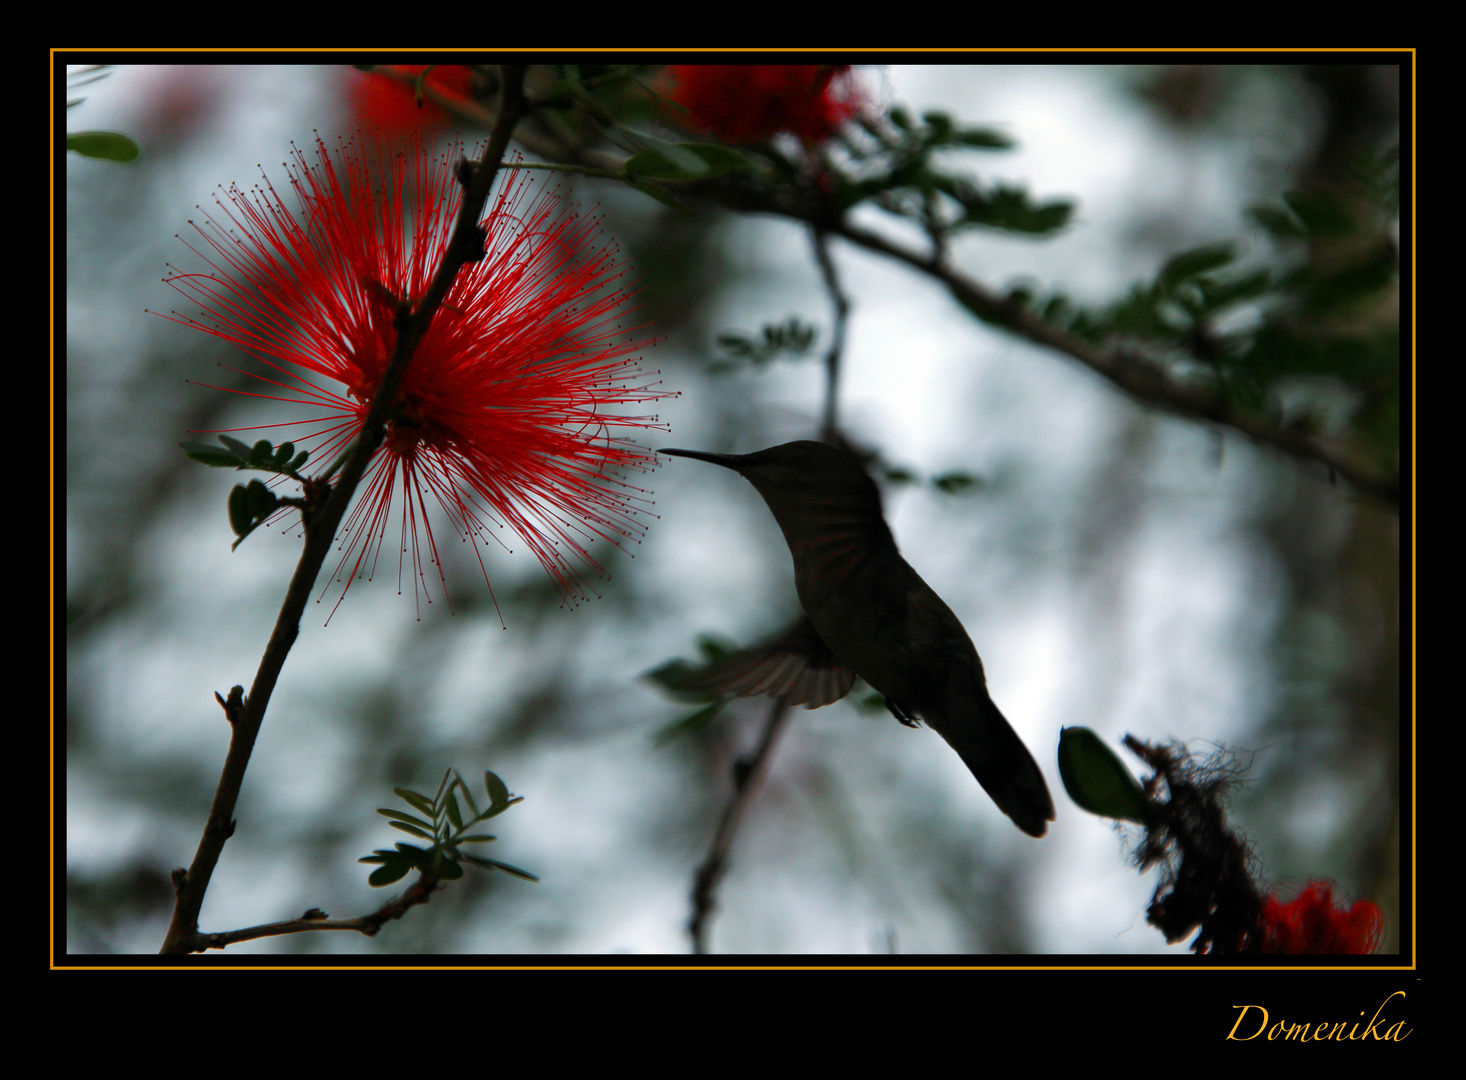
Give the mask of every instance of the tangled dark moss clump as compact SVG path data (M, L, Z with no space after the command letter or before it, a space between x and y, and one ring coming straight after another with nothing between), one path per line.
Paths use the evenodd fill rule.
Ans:
M1151 816L1135 858L1141 870L1160 864L1163 874L1148 910L1147 919L1173 943L1198 930L1191 950L1206 954L1258 953L1264 944L1260 926L1264 900L1255 883L1250 848L1226 826L1225 795L1237 784L1240 770L1231 757L1222 754L1197 762L1179 746L1158 746L1127 736L1124 744L1155 771L1144 785Z

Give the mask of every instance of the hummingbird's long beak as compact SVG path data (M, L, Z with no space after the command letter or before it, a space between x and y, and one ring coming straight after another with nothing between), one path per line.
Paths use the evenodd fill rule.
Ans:
M743 468L747 455L732 455L681 449L658 449L658 453L701 460L739 471Z

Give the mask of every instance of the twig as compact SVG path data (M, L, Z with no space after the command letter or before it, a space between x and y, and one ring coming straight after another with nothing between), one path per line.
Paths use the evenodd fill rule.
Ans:
M826 356L826 372L825 405L822 429L825 438L833 438L837 431L837 396L839 372L848 318L849 303L841 288L834 264L829 252L826 233L818 227L811 226L811 237L816 257L834 308L834 323L830 348Z
M783 697L774 699L761 742L752 759L739 761L736 766L734 793L722 816L708 855L695 876L693 892L693 915L688 923L695 954L707 953L707 924L716 906L715 892L725 872L729 854L744 814L769 766L776 742L789 716L789 706ZM824 438L835 438L838 434L838 378L849 308L828 249L825 232L818 225L811 225L811 240L824 282L834 307L834 324L831 344L826 356L825 406L822 427Z
M696 873L692 895L693 913L688 925L695 954L707 953L707 924L716 906L715 892L726 870L729 855L741 821L767 770L774 746L788 719L789 707L782 697L773 701L760 744L751 759L740 759L734 766L734 793L723 813L708 854Z
M197 934L192 943L195 951L225 948L233 944L270 936L319 931L353 931L372 937L388 922L403 917L412 907L427 903L440 886L439 878L424 873L408 890L370 914L354 918L333 920L321 915L310 913L298 918L225 932Z
M187 871L174 870L175 908L161 953L187 953L206 946L208 936L198 932L198 918L207 888L226 840L234 833L233 815L249 760L277 679L298 633L300 620L345 510L371 458L383 440L387 417L413 354L462 266L483 253L483 232L478 223L515 125L527 107L523 93L524 66L504 65L501 107L482 159L466 166L460 177L465 188L460 213L442 261L418 307L410 311L404 301L396 316L397 339L394 353L363 422L362 431L328 497L316 512L302 514L307 539L250 691L241 708L226 711L234 733L196 856Z
M1358 489L1398 508L1400 498L1399 475L1381 468L1336 439L1277 425L1228 401L1221 393L1207 386L1180 382L1151 361L1120 348L1098 347L1049 323L1019 305L1013 304L963 275L937 257L919 254L845 221L827 226L828 230L866 249L900 260L944 283L962 305L983 319L997 323L1032 342L1054 349L1076 359L1139 401L1208 422L1235 429L1255 441L1303 459L1317 461L1347 479Z

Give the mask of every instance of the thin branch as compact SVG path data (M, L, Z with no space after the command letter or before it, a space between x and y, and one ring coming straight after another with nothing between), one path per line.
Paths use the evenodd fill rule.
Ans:
M309 916L230 931L194 935L194 951L225 948L233 944L265 937L316 931L353 931L372 937L388 922L402 917L413 907L428 902L441 883L435 876L423 874L406 892L388 902L371 914L354 918L334 920L324 917L313 918Z
M1159 407L1190 418L1237 430L1256 442L1303 460L1318 462L1350 482L1357 489L1397 508L1400 500L1399 470L1384 468L1346 442L1294 426L1279 425L1253 411L1234 404L1213 387L1179 380L1147 357L1121 347L1100 347L1043 320L1036 314L957 271L937 252L918 252L860 226L833 212L824 201L800 190L767 186L738 177L723 177L698 183L696 192L730 209L769 214L801 221L871 251L898 260L946 285L958 302L980 318L1036 344L1058 351L1076 360L1144 404Z
M418 307L409 311L404 301L397 314L397 339L394 352L337 482L330 488L307 484L307 499L325 499L314 513L302 514L307 539L249 694L238 709L225 708L234 733L211 808L194 860L187 871L175 871L175 908L161 953L186 953L205 947L197 923L207 888L225 843L236 827L233 815L253 748L278 677L298 633L300 620L345 510L372 457L383 440L388 414L413 354L464 263L483 256L483 231L478 223L515 125L527 107L523 93L524 66L504 65L502 104L482 159L468 165L461 177L465 188L460 213L442 261Z
M692 894L693 913L688 925L695 954L706 954L708 922L716 907L715 894L725 872L730 852L745 812L763 779L775 745L790 715L788 705L782 697L773 701L760 743L751 759L740 759L734 766L734 792L722 815L707 857L697 871Z
M840 366L850 305L841 288L834 264L829 252L826 234L821 228L811 226L811 237L816 257L821 269L824 282L834 308L834 323L831 345L826 357L826 372L825 403L822 431L825 438L833 438L837 432L837 398Z
M1012 303L961 274L938 257L918 254L863 228L842 221L828 229L863 248L900 260L944 283L961 304L982 319L997 323L1031 342L1054 349L1075 359L1143 403L1237 430L1254 441L1302 459L1316 461L1348 480L1358 489L1398 508L1400 496L1398 472L1390 473L1339 440L1296 428L1275 425L1257 414L1233 404L1212 387L1179 381L1150 360L1120 347L1098 347L1047 322L1021 306Z

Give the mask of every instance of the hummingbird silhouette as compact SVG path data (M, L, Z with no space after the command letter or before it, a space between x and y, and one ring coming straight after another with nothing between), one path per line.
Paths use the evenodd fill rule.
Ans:
M909 727L923 720L955 750L998 807L1029 835L1043 837L1055 811L1045 782L1030 752L990 698L980 657L959 619L901 556L882 512L880 492L857 456L844 448L801 440L742 455L663 448L660 453L701 460L732 469L748 479L769 506L792 552L798 596L805 616L784 633L758 647L716 663L685 682L687 687L743 696L766 694L812 709L846 696L856 674L884 696L891 714Z

